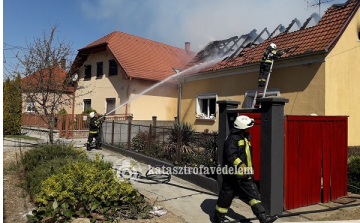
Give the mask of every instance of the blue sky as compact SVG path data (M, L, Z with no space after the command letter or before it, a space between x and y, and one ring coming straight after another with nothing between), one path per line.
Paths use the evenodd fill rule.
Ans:
M76 56L77 50L98 39L114 31L120 31L156 41L178 47L184 48L184 42L190 42L192 51L198 52L211 41L230 38L235 35L239 36L257 28L258 32L267 27L271 32L280 23L286 26L296 17L303 23L312 13L320 11L318 7L308 7L308 3L304 0L180 0L55 0L3 0L3 57L4 73L11 69L11 65L15 63L14 56L19 51L20 47L26 47L28 43L32 43L34 39L42 37L43 32L49 32L55 24L59 25L56 36L71 45ZM335 0L328 3L321 4L321 13L332 4L345 2L345 0ZM310 3L316 3L318 0L306 0Z

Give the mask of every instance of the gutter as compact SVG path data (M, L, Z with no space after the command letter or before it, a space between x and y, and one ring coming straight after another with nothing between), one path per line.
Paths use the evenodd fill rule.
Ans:
M217 78L228 76L241 74L253 72L259 72L259 67L260 61L251 63L239 66L230 67L221 69L204 72L193 74L187 77L178 78L177 81L185 83L187 82ZM290 57L277 60L277 64L276 68L282 68L287 67L307 64L317 62L325 62L326 50L322 50L305 54L301 54ZM303 58L305 57L313 57L311 58Z
M177 124L181 123L180 122L181 105L181 101L182 87L181 83L178 83L178 90L179 88L178 97L178 101L177 116L177 122L178 122Z
M130 97L129 92L132 78L130 75L129 80L129 82L127 86L127 95L129 101ZM125 114L127 118L128 115L128 107L129 103L126 103L125 108Z
M181 104L182 86L180 82L178 82L178 83L178 98L177 113L177 124L181 123L180 122ZM176 74L180 72L180 69L173 68L173 69L176 73ZM175 80L175 84L177 81L178 80Z

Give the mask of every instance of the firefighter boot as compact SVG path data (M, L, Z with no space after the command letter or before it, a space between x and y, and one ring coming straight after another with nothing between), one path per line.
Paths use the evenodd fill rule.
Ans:
M87 151L90 151L91 150L90 145L88 142L86 145Z
M102 143L100 142L96 142L96 149L101 150L101 145Z
M262 213L260 213L257 215L257 219L258 217L260 223L271 223L277 220L278 218L278 216L277 215L271 216L267 216L263 211Z
M214 218L214 223L224 223L226 219L225 216L226 214L221 213L217 211L215 211Z

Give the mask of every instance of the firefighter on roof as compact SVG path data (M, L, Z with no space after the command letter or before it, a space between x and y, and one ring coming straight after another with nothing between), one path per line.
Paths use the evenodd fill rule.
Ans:
M264 87L266 83L267 78L270 72L271 66L274 60L275 59L280 57L286 53L285 51L276 51L277 46L273 43L271 43L267 48L263 55L262 60L260 64L260 70L258 84L259 87Z
M267 216L261 202L259 192L256 185L253 181L253 171L244 171L247 169L252 169L252 148L249 141L251 137L249 130L254 124L254 120L249 118L250 117L242 115L237 117L234 123L234 128L232 128L224 143L223 160L223 164L224 168L228 167L230 170L230 167L240 170L234 174L225 174L223 171L223 180L219 195L215 209L214 222L217 223L224 223L226 215L234 197L234 196L242 192L248 202L253 212L261 223L270 223L275 221L279 217L275 216Z

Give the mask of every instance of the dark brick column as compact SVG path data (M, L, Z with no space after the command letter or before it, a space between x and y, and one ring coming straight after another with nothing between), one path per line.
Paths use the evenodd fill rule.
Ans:
M260 179L260 187L261 199L267 213L272 215L277 214L283 214L284 174L284 106L289 100L285 98L273 97L271 98L262 98L257 100L261 103L261 134Z

